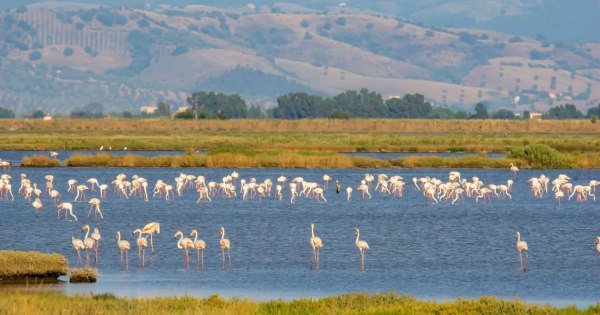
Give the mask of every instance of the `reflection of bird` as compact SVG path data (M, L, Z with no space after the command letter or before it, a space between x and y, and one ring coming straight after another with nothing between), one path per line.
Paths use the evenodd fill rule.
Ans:
M201 269L203 270L204 263L204 259L203 254L206 247L206 243L202 240L198 238L198 234L197 230L193 229L190 236L194 236L194 246L197 251L197 267L198 269L198 265L201 261Z
M225 228L221 226L221 232L220 247L222 250L222 257L223 267L221 268L225 269L225 250L227 250L228 259L229 263L229 269L231 269L231 261L230 252L231 244L229 239L224 238L225 236Z
M121 235L120 231L117 231L115 237L117 238L118 242L117 244L119 248L121 253L120 258L120 266L121 266L123 258L123 252L125 252L126 268L128 268L128 252L130 249L130 243L126 240L121 240Z
M517 231L515 234L515 238L517 239L516 246L515 244L517 251L518 249L520 260L521 266L521 270L525 273L527 265L528 259L528 246L526 242L525 241L521 241L520 236L520 232ZM523 264L522 253L523 252L525 252L525 264Z
M359 240L360 235L360 231L357 227L355 231L356 239L355 244L359 251L361 256L361 271L365 270L364 264L365 252L366 249L369 249L369 246L367 242L363 240Z
M323 246L323 242L320 238L315 236L314 232L315 228L314 224L311 224L311 237L310 242L313 249L313 261L316 266L316 270L319 270L320 256L320 250ZM312 268L312 263L311 266Z

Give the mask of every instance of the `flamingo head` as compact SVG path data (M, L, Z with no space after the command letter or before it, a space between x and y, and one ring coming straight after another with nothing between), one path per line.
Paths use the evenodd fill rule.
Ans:
M88 226L87 224L83 226L81 230L83 231L88 230L90 229L89 224Z
M358 235L359 233L359 228L356 228L354 234L354 235Z
M515 238L518 239L520 238L520 232L517 231L515 234Z
M198 233L196 229L193 229L191 232L190 236L191 234L191 236L198 235Z
M183 236L183 233L181 231L177 231L174 236L174 238L176 238L180 236Z
M115 238L119 239L120 237L120 231L117 231L115 234Z
M223 227L221 227L220 230L221 235L224 235L225 232L225 228Z
M600 242L600 236L597 236L595 242L595 244L599 244Z
M134 230L133 232L134 236L136 233L141 233L141 229L138 228Z

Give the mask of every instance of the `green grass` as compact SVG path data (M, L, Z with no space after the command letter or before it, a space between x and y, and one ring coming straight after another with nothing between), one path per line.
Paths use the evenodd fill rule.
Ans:
M73 268L69 270L69 282L74 283L92 283L97 281L98 275L98 270L95 268L91 268L87 267L89 268Z
M66 258L59 254L49 254L38 252L12 251L0 251L0 279L3 281L13 281L24 280L28 278L57 278L62 275L66 275L68 262Z
M45 292L39 293L28 293L7 290L0 297L0 309L10 314L162 314L362 314L497 314L599 314L600 304L582 310L572 306L560 308L547 305L539 305L516 300L504 300L492 297L483 297L479 299L458 299L454 301L439 302L421 301L409 296L402 296L394 294L353 294L317 299L303 299L291 301L276 300L265 302L256 302L245 299L224 299L215 295L206 298L178 297L131 299L118 298L111 294L65 296L60 293Z

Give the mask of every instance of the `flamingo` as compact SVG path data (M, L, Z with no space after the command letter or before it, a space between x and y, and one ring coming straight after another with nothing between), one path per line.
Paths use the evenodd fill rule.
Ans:
M95 208L95 216L96 218L99 213L101 220L103 217L102 213L100 210L100 203L101 203L100 199L96 198L91 198L88 203L91 205L89 212L88 213L88 219L90 215L93 208Z
M117 244L119 248L121 253L120 258L120 268L122 263L123 257L123 252L125 252L126 269L127 268L128 270L128 252L130 249L130 243L126 240L121 240L121 235L120 231L117 231L115 235L118 241Z
M75 199L75 201L85 201L85 190L86 190L90 189L85 185L79 185L76 187L77 193Z
M595 248L596 246L596 251L599 255L600 253L600 236L597 236L596 239L595 244L596 244Z
M313 249L313 255L314 263L316 267L317 272L319 270L320 260L320 250L323 246L323 242L320 238L315 236L314 232L315 228L314 224L311 224L311 235L310 243ZM312 268L312 262L311 264L311 270Z
M57 206L57 209L58 207L57 214L58 220L60 220L60 211L63 210L65 211L65 220L67 220L67 213L69 213L77 222L77 218L73 213L73 205L70 203L62 203Z
M40 199L38 198L36 198L32 205L35 209L36 213L36 217L38 216L39 212L43 207L43 205Z
M510 163L510 169L513 174L513 178L517 176L516 175L519 170L517 166L513 163Z
M51 189L49 193L49 196L54 199L54 205L58 205L58 204L60 200L60 194L57 190Z
M558 201L558 208L560 208L561 199L564 198L565 195L563 191L560 190L555 193L555 199L559 200Z
M352 187L348 187L346 188L347 196L347 201L350 201L352 196L352 191L353 191Z
M518 250L520 259L521 266L521 270L525 273L528 261L528 246L526 242L521 240L520 232L517 231L515 234L515 239L516 237L517 241L515 245L517 250ZM525 252L525 264L523 264L522 253L523 252Z
M75 186L78 182L78 181L74 179L70 179L66 182L68 183L68 188L67 192L71 192L76 189L76 186Z
M223 267L221 268L225 269L225 250L227 250L229 265L229 269L233 268L232 267L230 253L231 244L229 239L224 238L225 236L225 228L221 226L220 230L221 236L220 243L220 247L222 250L222 259Z
M188 238L184 238L182 233L181 231L177 231L174 236L174 238L176 238L180 237L177 244L177 248L182 249L185 251L184 262L185 263L187 268L189 268L189 249L195 246L192 240Z
M102 184L100 185L99 186L100 198L106 198L108 190L108 185L106 184Z
M90 250L94 248L95 246L95 242L93 238L88 237L90 231L90 227L87 224L82 227L81 231L86 231L86 233L83 241L86 251L86 266L89 266Z
M147 236L143 238L142 237L142 230L138 228L133 231L133 234L139 233L137 240L138 252L138 257L142 259L142 267L144 267L145 263L145 254L144 250L147 245Z
M329 182L332 180L331 176L330 176L326 174L323 175L323 180L325 185L325 189L329 188L328 187Z
M95 226L94 231L91 235L91 237L95 242L95 248L94 246L95 252L95 261L97 261L98 255L99 242L101 238L101 235L98 228L96 227Z
M82 264L80 252L80 250L85 248L83 241L74 237L72 237L72 245L75 250L76 250L78 258L77 259L77 264L80 265Z
M357 227L355 231L356 239L355 244L359 251L361 256L361 271L363 272L365 271L364 262L365 254L365 250L369 249L369 246L367 242L363 240L359 240L360 235L360 231Z
M199 235L196 229L193 229L190 235L190 236L194 236L194 247L197 251L197 269L199 264L201 261L201 268L203 271L204 261L204 254L203 254L206 247L206 243L202 240L200 239L199 241L198 236Z
M151 245L152 252L154 253L153 240L153 234L155 233L160 234L160 224L157 222L150 222L141 229L141 232L144 234L148 234L150 235Z

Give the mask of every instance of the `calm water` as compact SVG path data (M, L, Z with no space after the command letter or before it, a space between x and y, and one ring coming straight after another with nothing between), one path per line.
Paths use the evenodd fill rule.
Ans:
M490 295L563 305L570 303L585 305L596 303L600 292L600 258L594 251L594 239L600 232L600 210L597 202L579 203L564 200L561 209L551 196L535 200L530 197L527 178L543 173L539 171L521 171L516 178L511 200L493 199L489 205L467 199L464 204L452 206L448 203L431 205L412 186L411 177L430 176L447 179L448 170L334 170L240 169L240 178L274 179L283 174L289 179L300 175L306 180L320 182L324 173L355 189L353 200L347 203L345 193L336 194L332 186L326 191L327 203L301 198L290 205L288 189L284 191L284 200L225 200L217 197L210 203L196 204L197 193L189 188L183 196L171 201L155 198L146 203L136 198L120 199L111 193L101 206L105 219L86 218L88 203L73 201L74 195L66 192L66 180L74 178L82 182L94 176L102 183L110 183L119 172L148 178L150 192L157 178L171 183L180 172L206 176L208 180L218 181L232 171L220 169L148 169L90 168L24 169L16 167L12 170L14 193L19 189L18 177L22 171L41 186L47 173L55 175L55 187L63 193L63 201L74 202L79 221L57 221L55 208L47 196L43 196L44 208L37 219L32 206L19 196L13 201L0 200L0 248L57 252L67 256L73 267L77 257L71 245L71 235L82 239L81 226L86 223L99 228L102 234L98 265L101 275L97 284L59 284L58 288L69 293L109 292L122 296L208 295L214 293L258 299L313 297L352 292L395 292L427 299L438 299ZM373 193L372 200L362 200L355 187L368 171L374 174L402 175L408 184L403 198ZM174 234L178 229L188 235L193 228L198 229L207 246L204 272L195 271L195 251L189 271L184 267L182 250L177 249ZM161 222L161 233L154 238L156 255L148 254L145 268L141 267L132 230L152 221ZM512 177L508 170L461 170L463 177L477 176L486 183L502 184ZM311 222L316 224L316 234L322 238L325 245L321 253L321 271L309 271L312 249L309 244ZM232 242L232 271L221 271L221 253L218 245L220 225L226 227L226 235ZM118 268L119 254L114 235L118 229L132 244L129 271ZM526 274L520 272L514 234L518 229L530 246L529 265ZM587 184L590 179L600 179L598 170L568 171L544 171L551 179L560 173L568 174L574 184ZM361 228L361 237L371 245L366 254L366 272L360 273L359 253L354 244L356 227Z

